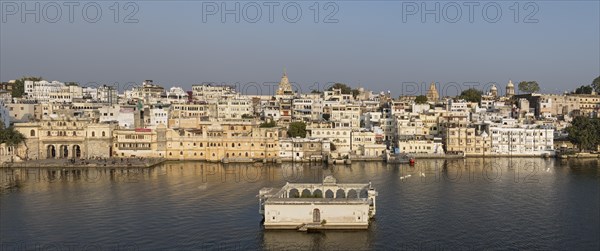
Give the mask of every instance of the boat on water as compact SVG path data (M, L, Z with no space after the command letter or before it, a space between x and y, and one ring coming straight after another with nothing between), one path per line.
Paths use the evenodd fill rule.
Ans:
M259 212L263 217L263 224L265 229L293 229L301 231L308 231L332 229L348 229L352 230L367 229L371 219L376 215L376 199L378 192L373 188L371 183L337 183L336 179L331 175L324 178L322 183L288 183L280 188L262 188L259 192Z

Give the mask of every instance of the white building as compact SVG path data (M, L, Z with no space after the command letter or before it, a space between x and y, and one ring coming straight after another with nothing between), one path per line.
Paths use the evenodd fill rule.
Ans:
M517 156L522 155L541 155L539 156L548 155L552 156L555 154L553 141L554 135L554 129L522 128L500 127L490 127L491 147L492 154Z
M234 88L230 86L224 85L201 84L203 85L192 85L192 96L194 100L201 101L212 101L220 99L222 96L234 94L236 93Z
M43 80L41 81L24 81L24 90L28 97L32 99L36 100L41 103L50 101L50 97L52 93L61 93L61 89L66 86L64 83L57 81L48 82L48 81Z
M287 183L281 189L269 188L262 188L259 193L259 212L264 218L264 229L296 229L303 231L314 229L367 229L369 225L369 220L376 215L376 197L379 193L369 184L338 184L336 179L332 176L326 176L322 183Z

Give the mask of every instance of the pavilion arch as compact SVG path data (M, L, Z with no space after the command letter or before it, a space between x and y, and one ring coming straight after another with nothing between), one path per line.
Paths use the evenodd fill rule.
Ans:
M68 145L61 145L59 148L60 152L59 150L59 157L62 158L68 158L69 154L69 152Z
M358 198L358 194L357 194L356 190L352 189L351 188L348 192L347 198Z
M288 194L288 198L299 198L300 196L300 195L299 191L295 188L294 188L290 190L289 190Z
M312 197L311 194L310 190L306 189L305 188L302 192L301 197L304 198Z
M72 152L72 156L75 158L81 158L81 147L78 145L74 145L73 148Z
M317 189L313 191L313 197L318 198L323 198L323 194L322 190L318 189Z
M48 145L47 148L47 158L55 158L56 156L56 149L54 145Z
M334 197L339 198L346 198L346 195L344 190L340 188L340 190L339 188L336 192L336 196Z
M367 198L368 196L368 191L365 189L364 189L360 190L360 192L359 197L362 198Z
M328 189L325 193L325 198L334 198L334 194L332 190Z

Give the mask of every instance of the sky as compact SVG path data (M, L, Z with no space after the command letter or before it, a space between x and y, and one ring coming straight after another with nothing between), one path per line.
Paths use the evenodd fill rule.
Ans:
M242 1L124 1L117 4L113 1L79 2L73 7L70 2L52 1L3 1L1 5L0 36L0 81L6 81L24 76L40 76L49 81L78 82L83 86L112 85L122 91L149 79L166 87L179 86L189 90L193 84L211 83L235 85L241 92L270 94L285 70L296 89L303 92L325 88L335 82L377 91L390 91L393 96L425 94L429 83L435 82L442 95L453 95L470 86L486 90L495 83L502 93L507 82L538 81L543 92L560 93L591 82L600 75L600 1L482 1L460 2L438 1L292 1L288 2Z

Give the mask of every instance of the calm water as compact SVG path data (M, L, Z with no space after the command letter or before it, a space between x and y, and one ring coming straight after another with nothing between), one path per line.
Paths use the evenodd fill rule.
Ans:
M598 160L564 161L546 159L468 159L447 161L419 160L415 166L374 163L360 163L332 168L303 164L289 164L257 167L251 164L231 164L227 166L197 162L169 163L150 169L24 169L0 169L1 184L17 182L20 188L5 190L0 194L0 250L194 250L295 250L299 249L332 250L470 250L489 249L600 250L600 164ZM260 188L267 186L282 186L287 181L319 182L323 175L334 173L339 182L372 182L379 192L377 215L368 231L327 232L314 234L291 231L262 231L256 196Z

